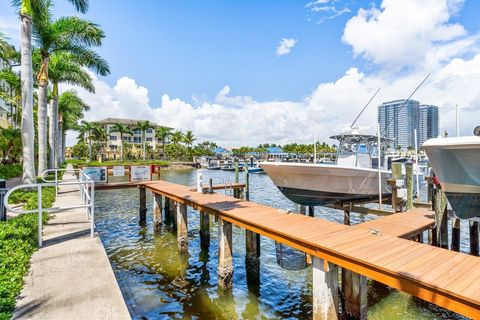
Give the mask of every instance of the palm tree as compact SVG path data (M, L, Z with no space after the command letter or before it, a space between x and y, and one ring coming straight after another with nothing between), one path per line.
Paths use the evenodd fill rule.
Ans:
M181 142L183 142L183 133L180 131L176 131L172 133L171 137L171 141L174 148L175 158L179 159L178 158L179 148Z
M20 129L11 126L6 128L0 128L0 150L3 152L1 162L3 164L11 162L17 162L17 157L20 155L22 147L21 144L21 134Z
M111 127L110 132L118 132L120 135L121 144L120 145L121 161L123 161L124 153L124 142L123 138L124 134L133 134L130 128L127 126L123 124L118 123L116 124L115 124Z
M65 136L67 130L76 130L78 127L77 122L83 118L83 113L91 108L86 104L85 104L81 98L79 98L76 92L72 90L63 93L59 96L58 103L58 112L59 118L58 129L58 134L57 153L59 158L59 162L64 162L65 148Z
M37 18L34 18L33 31L35 42L39 49L41 60L41 64L37 79L39 83L38 100L38 172L43 172L47 167L47 94L49 77L48 76L50 56L55 52L69 52L77 56L83 57L85 55L91 57L92 52L89 47L101 45L105 33L95 24L77 17L63 17L53 22L49 8L49 1L47 3L46 13Z
M161 139L162 143L162 157L164 161L165 159L165 145L167 140L172 134L172 128L171 128L160 126L161 127L157 127L155 131L155 137Z
M137 125L137 129L140 129L142 133L143 152L143 160L146 160L146 143L145 138L146 132L147 130L152 128L153 127L151 123L147 120L143 121L140 121Z
M83 67L86 63L80 57L64 52L59 52L51 55L50 60L48 73L53 86L49 111L49 169L59 165L59 155L55 147L58 146L60 140L59 136L58 117L58 85L61 83L66 83L81 87L90 92L96 92L89 74ZM109 72L108 64L102 60L100 60L95 62L99 70L99 74L108 74Z
M92 139L96 142L97 142L100 148L100 154L104 149L108 141L108 134L106 130L102 127L96 124L92 131ZM101 154L100 156L100 162L102 161Z
M183 137L183 142L187 145L187 149L190 157L191 151L191 147L196 139L191 130L188 130Z
M35 176L34 153L34 137L33 110L33 80L32 57L32 18L35 17L41 18L45 11L46 0L13 0L13 5L19 9L21 24L21 63L22 97L22 119L21 124L23 155L23 183L32 183L36 182ZM83 13L88 9L88 0L68 0L75 6L77 10Z
M20 122L19 112L21 111L21 84L20 75L12 70L8 68L0 70L0 81L5 85L0 87L0 98L10 105L10 112L9 116L14 127L18 126Z
M88 152L89 162L91 162L92 158L92 139L94 138L92 133L95 128L96 125L92 122L87 122L89 121L82 120L80 125L78 126L77 131L79 131L79 134L78 139L82 140L86 142L88 146Z

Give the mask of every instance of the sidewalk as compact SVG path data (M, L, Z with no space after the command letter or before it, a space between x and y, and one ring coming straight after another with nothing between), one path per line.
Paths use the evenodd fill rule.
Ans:
M131 319L129 313L113 272L109 261L98 235L93 238L90 237L90 222L86 220L85 208L79 208L57 213L44 228L43 247L34 253L21 295L17 299L17 305L12 319ZM59 191L54 207L78 204L80 200L78 186L62 186ZM73 180L73 175L65 173L64 180Z

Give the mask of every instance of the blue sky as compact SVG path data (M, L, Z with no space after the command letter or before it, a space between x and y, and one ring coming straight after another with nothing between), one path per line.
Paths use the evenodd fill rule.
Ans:
M311 138L306 132L289 133L288 127L303 127L321 126L326 119L316 118L313 124L299 114L312 112L317 108L337 108L341 114L341 124L350 122L377 86L384 86L375 105L385 100L405 97L428 71L440 74L456 57L468 62L478 53L478 33L480 29L480 2L473 0L407 0L412 9L406 13L397 5L404 0L350 1L335 0L293 1L126 1L101 0L91 2L89 11L84 17L101 25L106 33L104 45L97 51L110 62L112 75L98 80L102 90L92 102L97 103L101 92L103 101L90 117L110 115L99 110L102 105L114 104L122 115L136 117L153 117L159 121L185 129L197 130L199 137L214 139L226 134L220 130L217 135L209 135L208 128L219 121L205 122L207 110L201 107L206 102L210 107L221 106L221 120L230 114L229 108L256 110L252 105L259 105L259 112L266 112L264 125L283 124L259 137L278 142ZM0 30L4 30L15 40L18 36L17 20L9 0L0 0ZM461 98L449 95L436 100L437 93L427 91L416 98L443 106L446 111L442 125L450 129L449 106ZM366 90L359 90L355 100L328 97L356 91L341 87L349 78ZM56 0L54 11L57 16L77 14L67 1ZM276 51L282 39L292 39L295 43L289 53L279 56ZM174 119L175 112L168 109L170 104L176 104L179 111L190 108L184 122ZM398 30L394 22L400 15L407 25L414 25L418 30ZM152 109L161 109L160 114L136 113L136 103ZM393 60L395 45L405 48L411 46L411 52L406 50ZM375 107L362 124L370 128L375 116ZM468 105L466 109L475 109L476 96L461 102ZM393 38L398 36L398 43L382 35L382 29L390 30ZM338 130L342 126L330 127L325 135ZM293 114L293 120L281 114L279 110ZM372 16L381 21L383 17L386 21L375 25ZM432 22L429 26L422 25L421 20ZM359 10L365 10L367 16L362 16ZM236 141L242 142L246 140L239 136ZM328 84L334 84L330 93ZM248 130L248 125L238 130ZM366 30L360 34L355 30Z

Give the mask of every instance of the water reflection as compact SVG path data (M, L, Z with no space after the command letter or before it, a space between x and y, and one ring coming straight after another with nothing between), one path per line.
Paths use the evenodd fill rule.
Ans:
M152 205L153 199L147 191L147 222L145 227L139 226L138 204L139 198L137 189L99 191L96 197L96 215L97 227L122 291L133 317L137 319L194 319L312 319L312 300L311 281L312 273L310 268L294 271L283 269L276 263L275 242L261 236L260 276L258 284L247 282L245 266L245 230L233 227L233 290L225 291L217 287L218 235L218 224L210 218L210 247L202 249L200 245L199 227L200 221L199 213L189 208L188 213L189 242L188 253L179 255L175 231L165 223L158 232L153 233ZM369 319L416 319L451 318L451 315L423 303L419 304L410 296L387 288L387 297L377 297L378 302L369 309ZM266 175L251 175L251 200L285 210L298 210L295 205L283 196L273 185ZM162 172L162 179L187 185L195 185L195 172L191 170ZM343 214L335 210L316 207L314 216L332 221L343 222ZM212 176L215 183L221 183L226 179L233 180L233 173L218 171L204 171L205 182ZM352 224L370 220L374 216L351 214Z

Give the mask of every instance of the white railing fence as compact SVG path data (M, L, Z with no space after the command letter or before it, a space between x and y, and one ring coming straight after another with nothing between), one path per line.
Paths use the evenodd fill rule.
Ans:
M80 169L50 169L43 172L41 176L44 183L28 184L19 185L9 189L4 198L4 205L7 210L17 214L38 213L38 246L42 247L42 212L53 213L70 209L81 208L85 208L86 214L86 219L90 221L90 233L92 238L94 235L94 181L89 177ZM46 187L55 187L57 196L59 186L78 186L80 193L80 203L75 205L47 208L42 208L42 189ZM15 191L22 189L32 190L37 189L38 200L37 209L25 210L21 208L15 208L9 205L8 200L10 195ZM70 180L58 180L60 170L68 173L72 173L74 178ZM47 180L49 172L54 174L54 180Z

